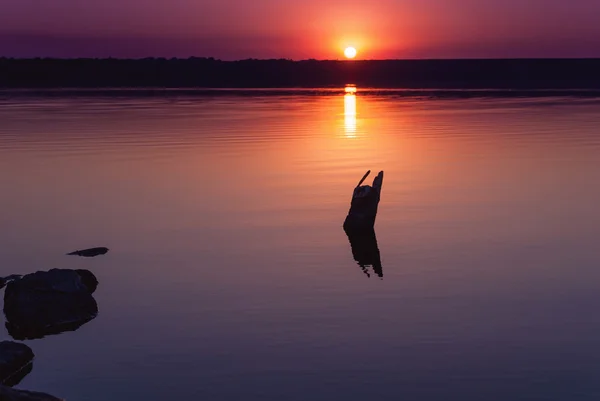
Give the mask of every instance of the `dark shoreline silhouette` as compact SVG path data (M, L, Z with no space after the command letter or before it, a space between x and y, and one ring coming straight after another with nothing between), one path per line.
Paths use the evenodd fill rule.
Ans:
M222 61L210 58L167 59L161 58L131 59L22 59L0 58L0 89L103 88L143 88L152 93L152 89L167 88L340 88L347 84L354 84L362 88L446 89L478 90L483 89L510 90L580 90L584 96L587 90L600 90L600 58L590 59L478 59L442 60L403 60L323 61L313 60L295 61L283 59L273 60L260 60Z

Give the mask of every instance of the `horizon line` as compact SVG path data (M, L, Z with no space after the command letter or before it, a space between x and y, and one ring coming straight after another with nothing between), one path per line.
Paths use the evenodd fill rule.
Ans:
M170 57L158 56L136 57L51 57L44 56L26 57L0 56L0 60L122 60L131 61L154 60L189 60L194 59L224 62L261 61L317 62L343 62L347 63L366 62L397 61L500 61L504 60L515 61L527 61L531 60L542 61L565 60L600 60L600 56L594 57L468 57L446 58L394 58L362 59L347 59L343 58L331 59L323 59L309 58L305 59L279 58L247 58L226 60L209 56Z

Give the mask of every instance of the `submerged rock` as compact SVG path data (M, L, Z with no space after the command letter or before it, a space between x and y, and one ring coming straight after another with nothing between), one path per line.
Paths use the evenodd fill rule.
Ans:
M2 341L0 344L0 382L1 384L10 386L18 384L31 370L34 353L27 345L10 341ZM0 396L0 401L5 399Z
M0 385L0 400L5 401L65 401L45 393L13 389L9 387L3 386Z
M67 254L68 255L75 255L85 257L93 257L106 254L109 250L108 248L104 247L97 247L95 248L91 248L82 250L78 250Z
M48 271L40 271L26 275L19 279L9 282L6 288L4 298L4 312L7 320L6 325L10 335L15 339L21 340L39 338L52 334L75 330L87 322L95 318L98 312L97 304L92 294L97 288L98 282L95 276L88 270L53 269Z

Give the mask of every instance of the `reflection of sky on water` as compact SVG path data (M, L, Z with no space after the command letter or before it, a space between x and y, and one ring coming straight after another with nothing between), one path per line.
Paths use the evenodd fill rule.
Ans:
M463 401L588 400L600 391L597 374L600 363L600 319L594 306L600 302L600 257L598 251L600 189L595 185L600 167L600 138L597 133L600 102L589 99L440 99L377 95L361 89L359 119L351 141L343 124L342 87L334 93L305 95L87 98L4 100L0 109L0 224L0 276L58 267L91 270L101 283L94 294L102 313L78 330L34 341L35 367L19 386L51 393L68 400L104 401L192 399L261 401L314 399L443 401L449 398ZM357 266L342 227L353 187L366 169L385 170L386 178L375 228L386 279L367 280ZM67 258L63 252L98 245L112 248L103 258Z

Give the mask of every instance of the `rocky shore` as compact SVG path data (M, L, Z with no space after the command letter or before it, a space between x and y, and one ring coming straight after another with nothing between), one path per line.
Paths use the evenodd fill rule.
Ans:
M0 288L5 287L3 310L6 318L6 328L10 336L15 340L24 340L41 339L47 336L75 330L95 318L98 313L98 307L93 295L98 285L98 280L91 271L80 269L53 269L22 275L12 275L0 279ZM0 346L0 401L56 401L61 399L45 393L18 389L13 388L33 369L34 352L28 345L13 341L1 341ZM85 254L72 253L81 256L89 256Z

